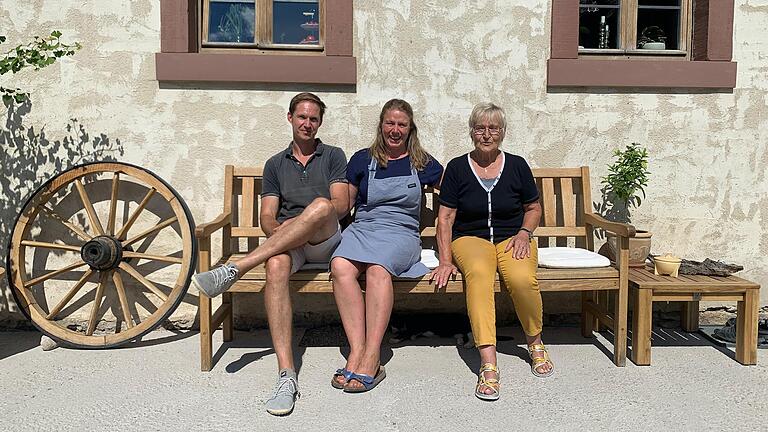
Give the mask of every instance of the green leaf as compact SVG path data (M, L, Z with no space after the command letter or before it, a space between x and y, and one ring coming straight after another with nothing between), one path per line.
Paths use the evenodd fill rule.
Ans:
M649 172L647 170L648 163L647 158L647 150L636 143L632 143L623 150L616 149L612 152L616 159L613 164L608 167L609 174L602 178L601 183L606 185L606 190L624 203L627 208L639 206L641 202L639 194L645 198L645 193L644 188L647 184Z
M17 73L28 67L38 70L55 63L58 58L74 55L77 50L81 49L80 43L76 42L72 45L68 45L60 42L61 32L57 30L53 30L49 37L43 38L39 36L34 36L33 41L24 45L20 45L0 55L0 76L9 72ZM7 91L7 89L3 89L3 102L10 103L14 91ZM21 101L28 98L29 94L19 91L17 92ZM0 36L0 43L5 42L6 36Z

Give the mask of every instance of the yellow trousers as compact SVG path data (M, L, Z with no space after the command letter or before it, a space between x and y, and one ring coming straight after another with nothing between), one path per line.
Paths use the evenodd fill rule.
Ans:
M510 238L496 245L487 240L476 237L465 236L452 241L452 252L455 263L462 273L465 280L467 309L476 346L496 345L496 315L494 293L495 276L498 271L514 303L515 311L527 336L534 336L542 332L543 308L536 272L538 263L536 242L532 240L530 257L517 260L512 255L512 251L504 252Z

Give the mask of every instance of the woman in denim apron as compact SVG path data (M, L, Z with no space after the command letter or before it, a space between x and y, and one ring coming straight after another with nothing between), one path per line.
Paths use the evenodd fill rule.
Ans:
M381 113L377 136L371 148L359 151L349 161L347 175L350 185L350 197L356 204L355 220L342 234L342 241L334 253L331 263L335 298L350 346L350 352L346 366L335 373L331 384L336 388L342 388L347 392L364 392L376 386L385 376L384 367L380 366L380 345L388 324L393 304L392 276L419 278L430 271L419 261L421 249L419 225L422 191L424 185L439 185L443 167L423 150L419 142L412 109L407 102L394 98L385 104ZM357 278L365 273L366 293L364 298Z

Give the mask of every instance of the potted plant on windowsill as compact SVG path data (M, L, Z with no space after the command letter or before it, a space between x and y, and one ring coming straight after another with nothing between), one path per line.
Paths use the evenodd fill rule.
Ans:
M666 38L664 31L658 26L648 26L641 31L641 35L638 41L638 48L649 50L665 50L666 46L665 42Z
M645 188L647 184L649 174L647 149L636 143L631 143L623 150L618 149L614 150L615 162L608 167L608 174L602 178L603 205L597 209L606 219L617 222L630 223L631 210L637 208L641 203L641 196L645 200ZM635 236L629 239L629 267L642 267L650 251L652 234L648 231L636 230ZM600 253L615 261L616 239L611 233L606 233L607 243L600 249Z

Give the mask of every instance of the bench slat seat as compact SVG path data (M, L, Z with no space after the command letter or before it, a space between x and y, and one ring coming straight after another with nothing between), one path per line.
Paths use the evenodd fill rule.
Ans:
M565 291L569 289L559 289L549 281L591 279L616 279L619 271L612 267L569 269L555 269L538 267L537 276L542 291ZM330 272L324 271L302 270L292 275L291 279L295 281L331 281ZM265 267L263 264L242 275L241 280L260 282L266 281ZM429 277L427 275L420 279L400 278L393 278L394 284L403 286L418 284L429 284ZM221 264L242 258L246 254L235 254L230 257L224 257L216 264ZM463 281L463 275L459 272L453 280L458 281ZM232 292L250 292L245 289L239 289L235 287ZM261 288L251 284L254 293L262 290ZM366 279L363 274L360 280ZM499 279L497 274L497 283Z
M612 329L614 334L613 361L618 366L624 366L626 359L629 238L635 236L635 229L630 225L607 221L591 212L592 206L589 167L573 168L538 168L532 170L540 193L543 212L539 225L534 233L539 249L554 246L575 246L594 251L594 229L599 228L616 235L618 248L616 263L604 268L559 269L539 268L537 274L541 291L581 291L582 335L589 337L603 326ZM259 168L225 166L224 186L224 211L212 221L196 226L199 252L198 271L208 271L212 263L211 236L221 231L221 252L215 261L219 264L240 258L257 246L264 236L258 220L263 171ZM214 311L211 299L203 295L199 296L201 352L201 369L206 372L212 368L213 350L212 334L221 326L225 343L234 337L233 314L234 294L262 292L267 277L263 265L253 269L236 282L230 290L222 295L221 305ZM406 279L394 278L393 287L396 292L419 294L464 293L464 282L460 273L445 287L438 290L426 277L419 279ZM330 293L334 290L328 271L304 270L291 276L289 287L292 291L302 293ZM423 195L421 217L421 236L423 247L436 247L436 222L439 204L437 191L427 188ZM495 291L503 290L497 275ZM615 301L609 302L609 294L615 295Z

